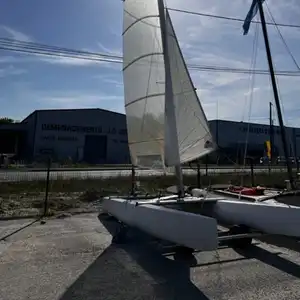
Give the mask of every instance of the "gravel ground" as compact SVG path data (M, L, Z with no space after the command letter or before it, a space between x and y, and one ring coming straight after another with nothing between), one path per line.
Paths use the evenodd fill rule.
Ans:
M166 251L142 235L134 233L126 245L111 245L111 236L98 219L96 214L85 214L62 219L52 219L43 225L36 223L0 243L0 300L19 300L23 299L42 300L101 299L106 300L129 299L187 299L192 300L211 299L254 300L263 299L277 300L290 299L300 299L300 257L297 251L260 242L255 244L245 252L226 248L215 251L198 253L188 259L172 255L166 255ZM30 222L30 220L19 220L15 221L1 221L0 226L0 237Z

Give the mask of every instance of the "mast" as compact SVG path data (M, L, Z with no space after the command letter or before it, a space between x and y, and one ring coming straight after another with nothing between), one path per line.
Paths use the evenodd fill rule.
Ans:
M274 141L273 128L273 123L272 110L272 106L273 106L271 102L269 102L269 127L270 139L269 137L270 141L270 162L272 165L273 157L273 145Z
M292 171L291 163L289 159L288 151L286 134L282 116L280 104L277 87L274 71L271 53L268 37L267 29L265 19L262 2L262 0L257 0L260 16L266 51L269 67L272 84L274 97L275 102L277 111L278 118L281 132L281 136L286 164L289 178L292 189L294 189L295 188L293 176Z
M182 170L180 163L179 154L178 144L177 127L175 116L175 111L173 99L173 91L171 75L170 68L170 62L168 54L168 48L166 27L165 10L163 0L158 0L158 4L160 23L162 36L163 52L165 68L165 98L166 106L169 110L165 112L173 119L173 125L169 127L171 137L175 139L176 148L174 148L175 154L178 158L178 163L175 167L176 176L178 180L178 193L180 198L184 197L184 190ZM169 104L168 106L167 101Z

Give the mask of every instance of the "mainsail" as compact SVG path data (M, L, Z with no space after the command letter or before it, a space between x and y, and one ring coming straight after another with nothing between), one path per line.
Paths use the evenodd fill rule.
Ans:
M163 54L161 32L157 0L126 0L124 3L124 21L123 44L123 64L125 107L127 120L128 141L133 165L155 168L155 165L164 166L164 114L165 92L165 74Z
M127 120L128 140L133 165L154 168L164 168L167 162L167 166L175 166L198 158L214 150L214 144L211 136L206 118L196 93L184 61L168 12L160 14L159 5L159 0L125 0L124 5L123 64L125 107ZM168 105L173 105L174 117L169 117L166 108L166 100ZM171 94L166 92L166 76L172 83L172 89ZM177 136L166 136L165 132L172 132L172 126L176 127ZM167 51L164 56L163 37ZM165 66L167 56L168 62L168 68L167 73ZM162 34L162 26L166 32ZM161 20L165 22L161 27ZM171 142L175 140L177 145Z

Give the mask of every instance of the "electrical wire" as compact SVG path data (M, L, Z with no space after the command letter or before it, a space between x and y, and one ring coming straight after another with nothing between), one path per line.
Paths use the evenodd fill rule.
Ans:
M9 38L0 38L0 44L4 46L9 46L22 47L20 48L35 50L33 49L49 51L53 51L53 53L64 53L78 55L83 55L107 58L112 59L112 58L117 59L122 59L122 57L123 56L110 54L94 52L79 50L56 46L52 46L44 44L33 42L27 42L19 40L17 40Z
M22 53L60 58L64 57L69 58L100 62L115 63L122 64L123 60L122 56L106 53L101 53L78 50L61 47L53 46L31 42L27 42L5 38L0 38L0 50L8 51L12 51ZM253 70L242 68L236 68L221 66L198 65L196 64L186 64L190 70L206 72L212 72L244 74L252 74ZM281 70L276 73L279 76L285 76L296 77L300 76L300 70L298 71ZM254 70L255 74L265 75L269 75L269 71L261 69Z

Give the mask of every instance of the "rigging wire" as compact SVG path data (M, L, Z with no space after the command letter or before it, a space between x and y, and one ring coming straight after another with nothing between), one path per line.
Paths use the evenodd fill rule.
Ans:
M291 58L299 71L300 69L299 64L297 62L295 58L287 44L287 43L284 38L279 28L277 23L276 22L270 9L267 3L267 1L265 1L266 6L268 11L268 13L272 20L281 39L285 47Z
M203 13L190 11L181 9L171 8L167 8L171 11L183 13L187 14L213 18L219 19L232 21L243 22L245 21L245 19L230 17L223 16L214 14ZM300 28L300 25L294 24L287 24L277 23L277 26L282 27L296 28ZM266 22L267 25L272 25L274 26L275 24L270 22ZM252 21L252 23L262 23L259 21Z
M250 121L252 108L253 100L253 93L255 82L255 74L254 72L250 74L250 78L249 93L250 91L249 98L249 104L248 123L245 144L243 162L243 169L245 169L246 164L246 160L248 149L249 132L250 128ZM259 23L256 23L255 33L253 43L251 66L252 70L254 70L256 65L257 55L258 50L259 32Z

